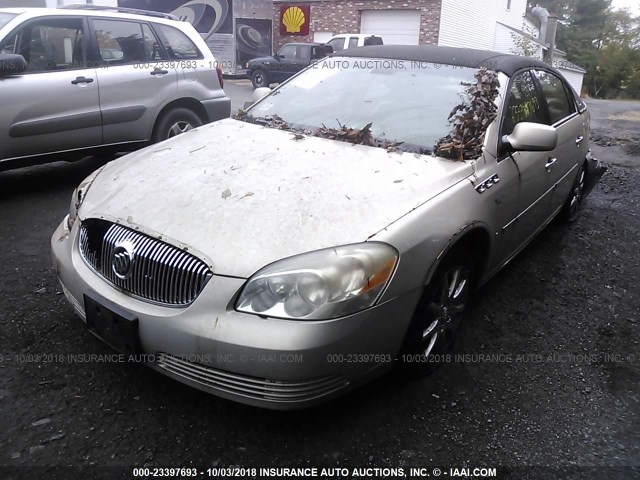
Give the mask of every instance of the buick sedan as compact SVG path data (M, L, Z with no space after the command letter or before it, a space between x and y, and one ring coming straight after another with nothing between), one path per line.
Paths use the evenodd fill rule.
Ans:
M273 91L258 88L254 105L232 118L204 126L111 162L87 177L73 194L69 213L56 230L51 240L55 270L68 300L93 334L121 352L140 355L151 367L183 383L232 400L274 409L301 408L325 401L394 368L418 376L435 368L442 353L450 352L471 292L486 282L530 242L556 216L575 222L583 200L605 169L588 152L589 110L559 72L539 60L484 51L426 46L371 46L342 52L318 61Z

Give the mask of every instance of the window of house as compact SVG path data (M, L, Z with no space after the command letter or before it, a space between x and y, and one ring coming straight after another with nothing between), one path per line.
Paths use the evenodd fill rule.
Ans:
M552 125L560 121L573 113L575 108L561 79L555 75L546 71L536 70L534 74L541 86L549 111L549 124Z
M521 122L529 122L547 124L547 121L544 109L539 99L535 84L529 71L518 74L515 78L514 77L507 101L502 130L503 135L511 134L516 125Z
M0 52L19 54L24 57L28 65L28 72L39 72L65 70L84 67L84 33L83 20L79 18L47 18L29 23L7 38L0 43Z

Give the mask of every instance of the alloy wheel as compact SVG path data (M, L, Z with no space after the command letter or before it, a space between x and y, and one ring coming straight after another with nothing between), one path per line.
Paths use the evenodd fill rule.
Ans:
M574 186L572 190L571 195L569 209L569 218L574 218L577 214L578 209L580 206L584 192L585 182L585 170L583 169L580 174L579 180Z
M186 132L194 128L189 122L185 121L178 121L172 125L169 129L168 133L167 138L171 138L175 136Z
M462 320L469 294L470 278L470 271L462 265L458 265L449 269L444 275L433 299L427 309L427 317L426 326L422 332L422 353L427 358L432 354L441 353L447 350L451 345Z

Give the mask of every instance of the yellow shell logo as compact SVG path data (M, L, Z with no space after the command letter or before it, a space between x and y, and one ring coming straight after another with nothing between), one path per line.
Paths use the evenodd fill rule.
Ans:
M282 21L285 26L288 33L300 33L301 27L305 21L305 17L304 13L301 8L293 6L287 9L283 15Z

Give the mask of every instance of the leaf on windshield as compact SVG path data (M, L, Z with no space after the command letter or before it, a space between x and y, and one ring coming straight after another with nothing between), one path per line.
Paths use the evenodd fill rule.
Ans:
M456 160L466 160L475 159L481 156L486 131L489 125L493 122L497 115L497 108L495 101L499 92L499 85L498 74L494 71L483 67L475 73L476 83L470 85L465 88L466 99L452 110L448 119L452 126L452 131L446 136L440 139L435 146L434 153L439 156Z

